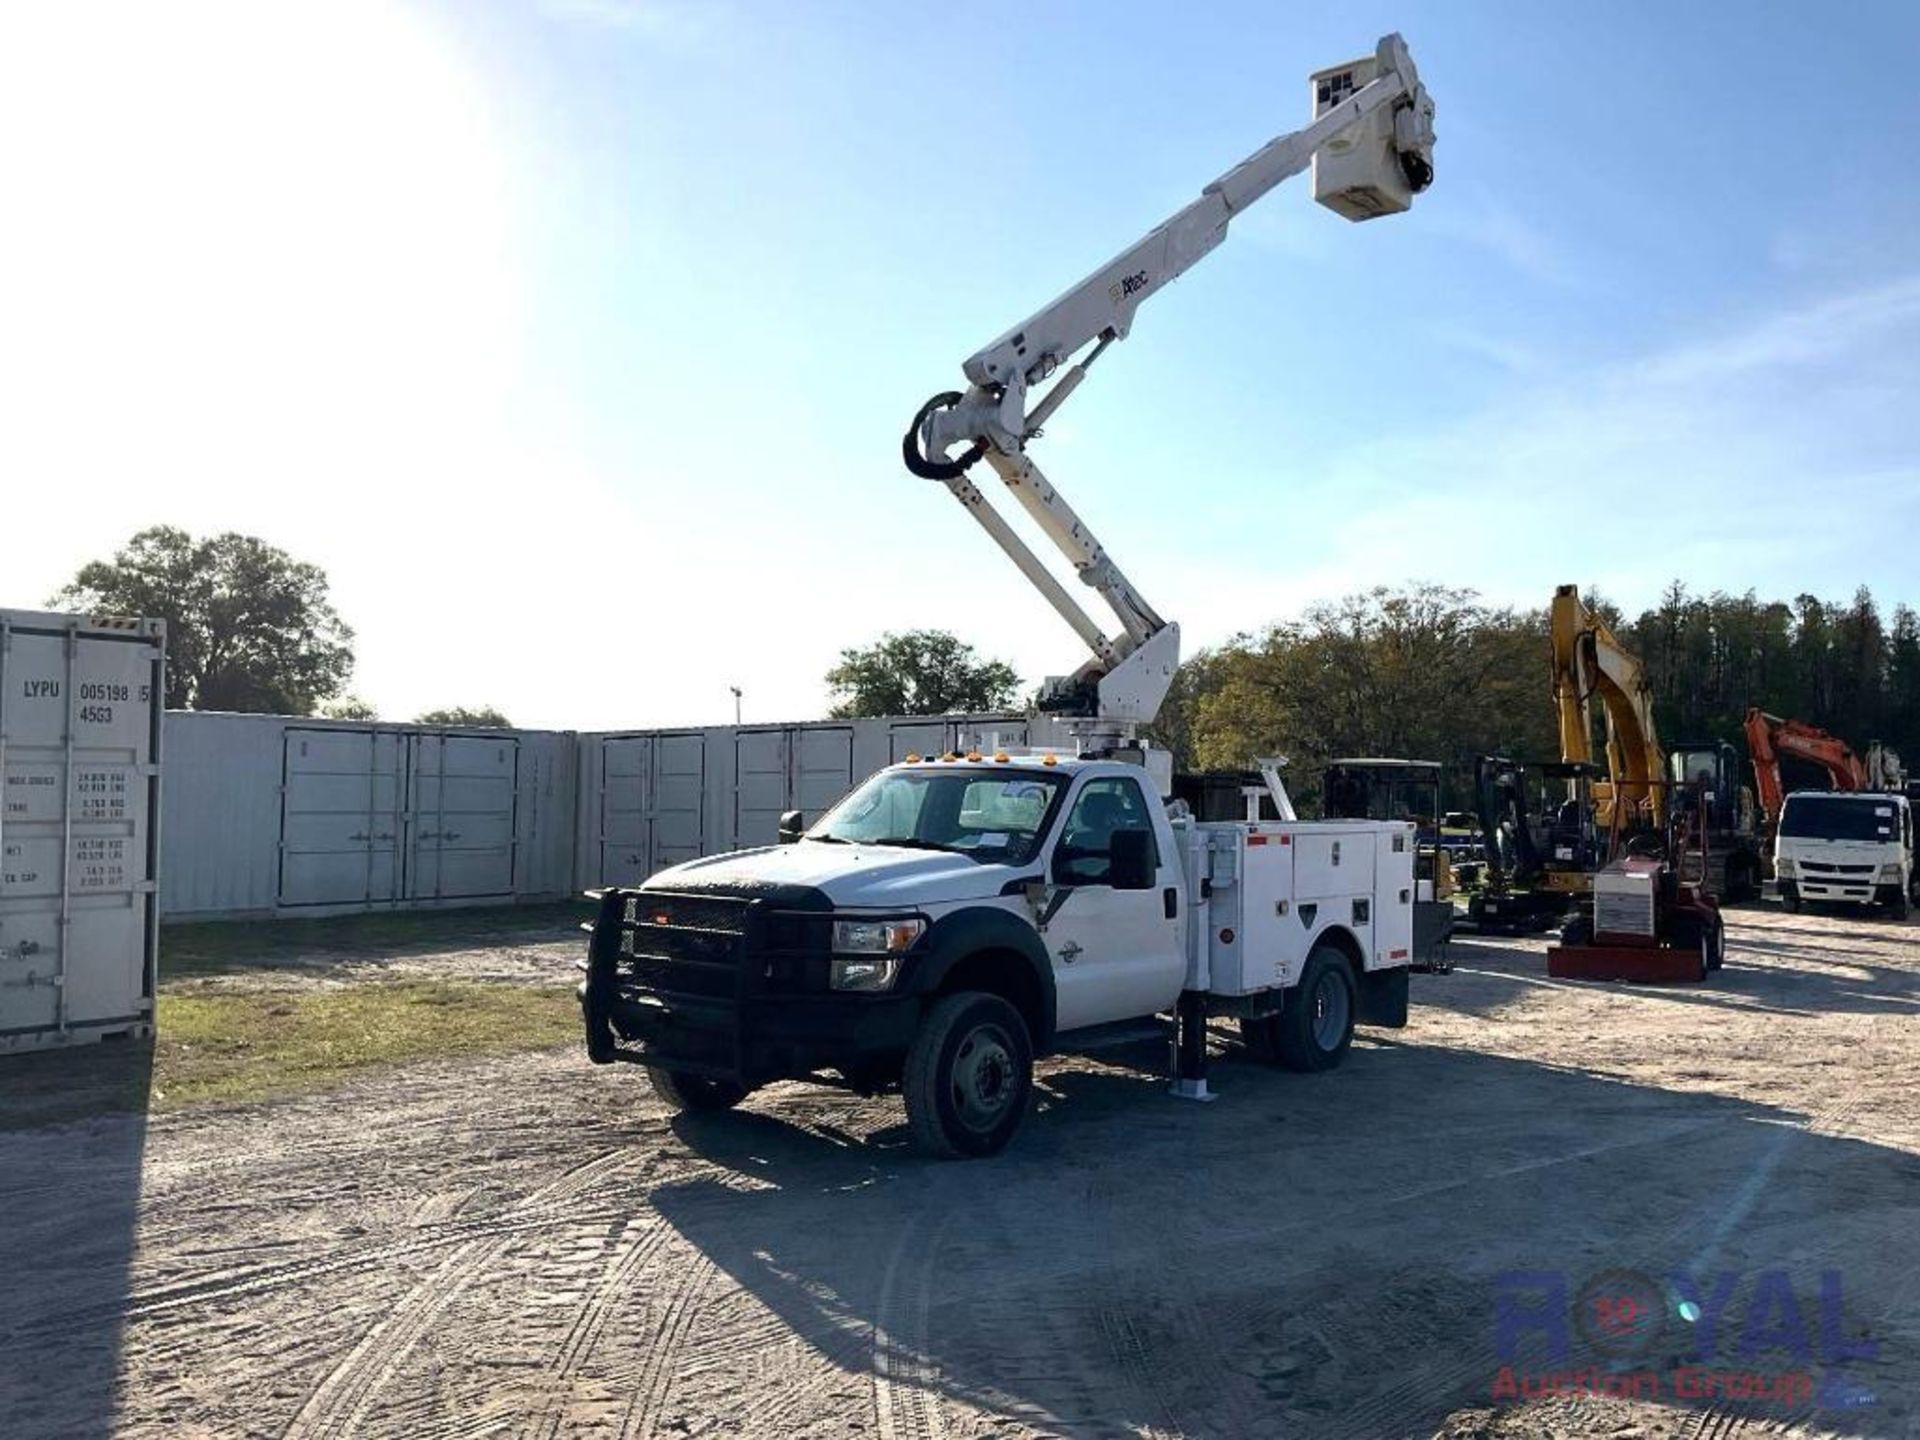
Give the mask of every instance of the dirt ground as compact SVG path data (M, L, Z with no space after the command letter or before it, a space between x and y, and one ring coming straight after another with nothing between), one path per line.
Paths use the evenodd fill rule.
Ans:
M0 1434L7 1436L751 1437L1298 1436L1895 1436L1920 1434L1920 925L1749 909L1733 917L1728 968L1702 987L1579 986L1546 979L1538 940L1456 942L1452 977L1417 977L1414 1019L1403 1032L1365 1032L1343 1070L1315 1078L1265 1071L1222 1044L1207 1107L1164 1095L1155 1045L1047 1061L1037 1111L1008 1154L986 1163L929 1164L909 1152L898 1102L779 1086L730 1116L671 1120L631 1068L594 1069L574 1050L408 1067L304 1099L240 1109L113 1117L0 1133ZM516 982L568 981L574 944L555 934L444 961ZM1561 1397L1502 1404L1502 1376L1577 1391L1640 1386L1640 1399ZM1753 1385L1788 1398L1690 1399L1673 1387Z

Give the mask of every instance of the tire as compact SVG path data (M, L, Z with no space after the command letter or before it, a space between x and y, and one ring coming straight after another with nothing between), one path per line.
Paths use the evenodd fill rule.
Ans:
M1722 969L1725 961L1726 945L1724 921L1717 915L1706 929L1706 939L1708 946L1708 956L1705 969L1709 972L1715 972Z
M711 1113L727 1110L739 1104L748 1094L747 1089L734 1083L648 1066L646 1072L655 1094L676 1111L682 1113Z
M1286 995L1286 1002L1275 1023L1275 1054L1281 1067L1305 1074L1337 1068L1348 1052L1353 1036L1357 997L1352 973L1344 954L1330 946L1322 945L1310 952L1299 984Z
M1801 913L1802 903L1796 886L1782 886L1780 893L1784 908L1790 913Z
M1559 943L1563 946L1582 946L1591 943L1593 933L1591 920L1584 916L1577 915L1567 921L1560 930Z
M910 1046L901 1080L912 1139L924 1153L939 1158L980 1158L1002 1150L1021 1124L1031 1098L1033 1053L1027 1025L1017 1010L998 995L968 991L940 997L925 1014Z
M1896 922L1904 922L1908 919L1910 912L1910 906L1906 891L1896 888L1894 892L1894 898L1889 902L1888 909L1890 918Z

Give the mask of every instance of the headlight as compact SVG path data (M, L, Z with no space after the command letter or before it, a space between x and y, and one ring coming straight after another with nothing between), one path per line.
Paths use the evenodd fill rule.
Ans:
M926 922L918 917L909 919L838 920L833 923L831 950L838 955L882 955L897 954L909 948L925 930Z
M1881 865L1879 875L1879 883L1886 884L1899 884L1902 879L1902 866L1898 863L1890 863Z
M900 957L925 932L926 920L918 918L835 920L832 929L832 951L829 982L832 989L841 991L874 992L889 990L896 981L903 962Z
M1796 872L1794 859L1787 857L1778 857L1775 863L1776 878L1785 879L1793 878Z
M836 958L831 961L830 983L831 989L843 991L884 991L890 989L898 974L902 962L898 957L876 958Z

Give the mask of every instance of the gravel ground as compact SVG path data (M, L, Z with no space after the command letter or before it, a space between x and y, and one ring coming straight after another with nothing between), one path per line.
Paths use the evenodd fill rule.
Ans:
M910 1153L897 1103L783 1085L729 1116L671 1119L631 1069L595 1069L573 1050L410 1067L302 1101L0 1132L0 1435L149 1437L872 1436L887 1440L1055 1435L1394 1437L1920 1435L1920 927L1870 918L1747 910L1733 916L1728 967L1703 987L1580 986L1546 979L1538 940L1457 942L1455 975L1418 978L1412 1025L1363 1035L1342 1071L1312 1078L1266 1071L1222 1044L1211 1107L1166 1098L1152 1045L1046 1062L1037 1111L1009 1154L988 1162L934 1165ZM464 973L560 979L574 950L532 941L510 956L488 938L437 955ZM1674 1362L1693 1345L1708 1350L1696 1375L1789 1377L1786 1400L1676 1397ZM1622 1307L1670 1271L1702 1279L1699 1321ZM1577 1391L1641 1383L1638 1400L1575 1395L1498 1405L1503 1367Z

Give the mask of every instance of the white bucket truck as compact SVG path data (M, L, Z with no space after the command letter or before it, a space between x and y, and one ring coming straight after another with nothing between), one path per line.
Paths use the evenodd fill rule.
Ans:
M1110 344L1127 336L1136 309L1223 241L1232 216L1311 164L1317 199L1351 220L1402 212L1431 179L1432 105L1399 36L1387 36L1368 57L1312 76L1313 122L1262 147L1136 244L965 362L968 389L935 395L915 416L901 447L909 470L944 484L1090 648L1090 660L1044 687L1041 708L1063 715L1074 744L1058 753L967 753L911 760L875 774L805 832L792 815L782 845L690 862L659 873L636 889L602 891L581 996L589 1057L645 1065L658 1091L680 1108L725 1108L774 1079L815 1079L869 1092L901 1088L916 1141L936 1155L990 1155L1009 1141L1027 1109L1034 1056L1082 1043L1107 1027L1174 1015L1176 1094L1204 1099L1207 1017L1234 1016L1250 1049L1292 1069L1331 1069L1347 1053L1355 1021L1405 1024L1415 890L1413 825L1393 820L1298 821L1273 763L1241 820L1197 820L1173 803L1171 758L1136 737L1158 712L1179 662L1178 628L1155 613L1032 461L1027 446ZM1120 621L1108 637L966 476L982 458ZM1030 390L1067 369L1029 409Z

